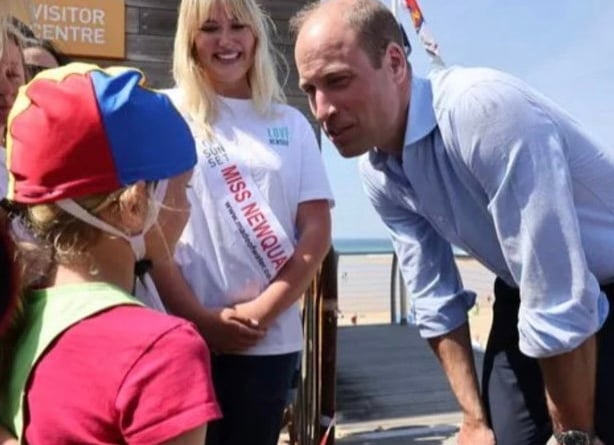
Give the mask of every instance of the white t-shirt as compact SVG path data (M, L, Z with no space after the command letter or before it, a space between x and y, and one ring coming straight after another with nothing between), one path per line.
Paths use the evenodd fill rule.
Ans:
M286 105L275 105L273 116L266 117L256 112L252 100L220 98L219 116L214 127L217 140L234 159L238 159L251 175L255 184L293 244L296 244L295 222L299 203L307 201L325 199L333 203L332 194L313 130L304 116L297 110ZM236 229L223 217L207 186L205 159L201 146L197 145L198 161L188 194L192 206L190 219L177 247L176 259L196 296L206 308L223 308L255 299L269 284L256 271L253 256L245 254L245 248ZM266 337L257 345L243 353L247 355L270 355L294 352L302 349L302 331L298 303L294 305L277 318L269 328ZM178 90L170 90L169 95L174 101L178 98Z
M0 146L0 198L6 197L8 190L8 172L6 164L6 150L4 146Z

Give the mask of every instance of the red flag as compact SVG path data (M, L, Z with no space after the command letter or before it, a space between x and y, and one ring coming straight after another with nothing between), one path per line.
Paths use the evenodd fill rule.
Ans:
M416 0L405 0L406 7L410 10L410 13L413 24L417 32L419 32L424 22L424 17L420 8Z
M418 4L418 0L405 0L405 5L410 12L410 15L415 29L426 51L431 58L432 63L436 66L443 67L445 65L440 55L439 46L430 32L424 18L424 16Z

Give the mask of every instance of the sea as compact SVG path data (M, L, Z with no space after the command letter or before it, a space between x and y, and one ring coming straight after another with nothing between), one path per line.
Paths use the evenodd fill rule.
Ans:
M390 239L384 238L337 238L333 240L333 246L338 253L344 255L356 255L379 254L389 254L393 253L393 247Z
M335 238L333 241L333 245L336 251L342 255L360 255L383 254L391 254L394 252L391 240L387 238ZM454 255L458 257L464 257L469 255L465 251L455 246L453 246Z
M411 309L411 299L406 296L405 305L406 309L402 311L400 302L402 281L398 273L393 274L393 243L387 238L333 238L333 246L339 255L337 267L338 279L338 302L339 316L338 321L339 325L374 323L388 323L392 320L399 323L401 312L407 315L406 322L413 324L413 313ZM462 279L467 288L476 292L485 311L483 315L489 315L487 304L488 297L492 292L493 275L461 249L453 247ZM482 340L488 337L480 334ZM393 304L396 311L391 311Z

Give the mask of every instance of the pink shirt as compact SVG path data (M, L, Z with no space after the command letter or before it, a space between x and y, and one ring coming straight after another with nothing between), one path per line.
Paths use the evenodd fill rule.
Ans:
M209 352L205 343L189 322L136 306L119 306L79 322L64 333L44 355L32 373L27 392L26 441L31 444L49 443L58 444L158 444L220 417L220 410L216 401L211 379Z

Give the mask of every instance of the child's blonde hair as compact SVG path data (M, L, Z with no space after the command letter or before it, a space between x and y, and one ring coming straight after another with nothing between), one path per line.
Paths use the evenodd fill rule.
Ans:
M18 241L19 253L25 266L24 271L24 285L29 286L45 279L57 265L86 264L94 275L97 268L96 264L89 251L99 240L104 232L98 228L68 213L53 203L30 205L14 204L14 215L18 222L31 238ZM111 215L118 215L121 210L122 203L126 198L135 193L137 185L131 185L109 193L92 195L74 200L78 205L96 217L103 211Z

